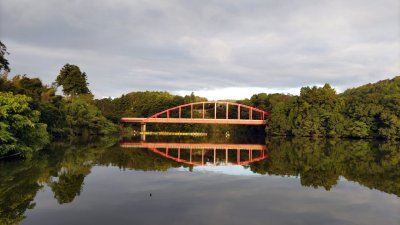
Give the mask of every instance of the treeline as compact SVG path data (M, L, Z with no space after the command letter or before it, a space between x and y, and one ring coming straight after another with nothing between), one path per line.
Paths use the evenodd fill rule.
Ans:
M300 96L296 96L279 94L260 94L254 95L243 102L268 111L272 114L267 127L267 133L272 136L325 137L371 138L394 139L400 139L400 75L392 79L380 81L376 83L364 85L360 87L347 90L343 93L339 94L327 83L322 87L303 87L300 92Z
M120 97L112 99L110 98L99 99L94 101L96 106L101 110L104 116L115 123L118 123L122 117L147 117L172 107L180 105L194 102L207 101L207 99L202 97L196 96L192 93L191 95L182 96L174 95L164 91L147 91L143 92L133 92L126 94L124 94Z
M352 89L339 94L327 83L322 87L302 87L299 96L280 94L268 94L262 93L254 95L249 99L240 100L236 102L259 108L271 112L271 116L266 129L268 136L326 137L400 139L400 76L390 79ZM133 92L114 99L107 99L95 100L96 105L106 117L116 123L122 117L147 117L156 113L172 107L192 102L205 101L206 99L193 95L184 97L172 95L167 92ZM237 118L236 111L231 109L229 118ZM217 115L220 111L224 114L224 107L217 108ZM242 117L246 118L246 112L242 112Z
M280 94L268 94L262 93L254 95L249 99L240 100L236 102L259 108L270 112L272 116L269 119L269 123L266 129L268 135L275 136L320 137L369 138L394 139L400 138L400 76L395 78L351 89L339 94L327 83L322 87L302 87L299 96ZM114 99L105 99L95 100L96 105L108 119L116 123L122 117L147 117L164 110L172 107L192 102L205 101L206 99L193 95L183 97L174 95L167 92L133 92ZM229 118L237 118L236 111L231 109ZM220 110L224 115L224 107L216 109L218 115ZM246 118L246 112L242 112L242 117Z
M87 78L85 73L81 71L79 67L75 65L66 64L60 71L53 85L46 85L38 78L31 78L25 75L16 75L12 79L8 79L8 74L10 70L8 61L4 57L7 53L5 45L0 42L1 49L0 54L0 98L0 157L16 153L20 153L26 157L30 157L33 153L42 149L52 139L82 137L107 134L117 131L117 127L103 116L100 110L95 106L93 96L88 88ZM56 95L56 89L61 86L64 96Z
M33 153L41 149L48 143L50 139L70 138L94 135L100 135L112 133L117 131L116 126L104 117L101 112L94 104L93 96L90 94L80 94L63 97L55 94L56 89L47 85L43 85L40 79L18 75L9 81L4 77L0 78L0 144L0 156L16 152L23 153L24 156L29 156Z
M94 101L95 105L100 109L105 117L117 125L122 117L136 117L145 118L170 108L184 104L202 101L207 101L207 99L202 97L196 96L194 94L183 96L173 95L164 91L140 91L136 92L132 92L113 99L109 98L100 99ZM212 126L205 124L148 124L147 129L152 131L193 132L211 132ZM132 136L131 132L140 130L140 124L121 124L123 128L121 132L123 136ZM182 113L183 116L191 116L189 115L185 115Z

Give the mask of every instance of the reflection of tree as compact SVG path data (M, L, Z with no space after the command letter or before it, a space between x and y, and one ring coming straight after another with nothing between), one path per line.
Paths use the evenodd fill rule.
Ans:
M54 193L54 195L60 204L72 202L76 196L80 195L84 183L84 179L89 173L90 175L92 165L106 148L102 147L102 142L98 142L94 145L87 145L83 143L83 145L62 146L53 146L53 150L52 154L57 155L63 155L58 161L52 163L51 167L56 169L51 172L52 176L48 178L48 183Z
M46 160L42 159L30 159L32 160L15 161L0 164L0 224L17 224L23 220L25 211L34 207L36 205L33 201L38 190L42 187L38 182L43 172L46 165Z
M272 139L267 143L271 150L272 157L268 160L251 164L250 167L252 171L263 174L267 173L277 175L300 176L302 186L323 187L328 190L337 183L340 176L358 182L363 185L400 196L400 152L399 143L378 143L361 140L355 140L351 141L345 140L312 140L303 138L290 140Z
M59 180L50 184L51 189L54 193L55 198L57 199L60 204L72 202L76 196L80 195L81 190L85 175L83 174L63 174L59 176Z
M181 164L152 152L146 149L123 149L119 147L115 147L109 149L102 154L98 159L97 163L104 165L108 165L117 166L122 169L131 169L147 171L165 171L171 168L176 168L182 166Z
M91 168L95 164L116 166L122 169L131 169L147 171L165 171L171 168L186 166L145 149L123 149L119 147L110 147L114 141L109 139L108 143L91 141L96 144L69 145L57 145L53 144L47 152L31 159L13 161L0 163L0 224L16 224L23 220L25 211L36 206L33 201L37 191L41 188L41 184L48 184L60 204L72 202L83 190L84 178L91 172ZM352 181L356 181L362 185L400 196L400 142L387 142L383 143L363 140L350 141L346 140L321 140L299 139L287 140L273 139L266 143L272 155L269 159L253 163L247 166L253 171L260 174L271 174L285 176L299 176L302 185L314 187L323 187L328 190L336 184L340 176Z
M223 144L232 143L259 143L261 144L265 142L265 132L264 128L260 126L246 125L218 125L218 126L206 124L184 124L186 125L175 124L169 125L168 123L166 127L151 127L155 124L147 124L147 130L152 131L161 131L184 132L203 132L207 133L207 136L198 137L186 136L162 136L152 135L146 136L146 142L173 142L194 143L192 142L201 143L225 143ZM140 135L133 136L130 133L122 135L121 142L140 142ZM191 127L185 126L187 125L194 125ZM229 132L229 137L225 136ZM205 129L197 128L201 127ZM135 128L137 130L141 128Z
M0 224L18 224L23 220L25 211L34 207L35 203L33 201L38 190L42 188L42 184L47 183L52 189L56 198L60 204L70 202L81 192L85 175L89 175L92 164L106 148L102 146L110 146L115 140L107 140L107 143L103 142L93 142L96 144L85 144L81 146L77 145L54 144L48 149L46 154L42 154L30 159L24 159L7 162L0 162Z
M345 168L345 173L346 178L356 181L367 187L373 188L400 196L400 143L396 142L388 142L384 143L373 143L361 145L362 149L355 148L348 143L342 148L343 154L351 150L351 154L347 154L348 157L344 163L349 166Z

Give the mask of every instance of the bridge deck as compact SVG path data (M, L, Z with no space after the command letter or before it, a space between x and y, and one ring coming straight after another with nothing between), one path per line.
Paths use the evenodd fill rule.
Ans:
M218 149L235 149L258 150L265 150L267 146L260 144L226 144L204 143L160 143L140 142L122 142L124 143L120 143L120 146L124 148L172 148L179 149L177 148L188 149Z
M210 119L192 118L194 119L188 118L123 118L119 121L129 123L173 123L180 124L178 123L191 124L231 124L252 125L263 125L267 124L267 120L263 120L235 119Z

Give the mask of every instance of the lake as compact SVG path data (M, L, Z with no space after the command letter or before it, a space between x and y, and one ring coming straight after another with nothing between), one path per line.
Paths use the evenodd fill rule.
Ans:
M146 136L146 142L140 142L140 137L116 138L111 137L79 143L53 143L49 148L30 160L12 159L0 161L0 224L189 224L373 224L400 225L400 144L396 142L383 142L360 140L322 140L273 138L265 140L264 136L241 134L217 134L206 137L164 137Z

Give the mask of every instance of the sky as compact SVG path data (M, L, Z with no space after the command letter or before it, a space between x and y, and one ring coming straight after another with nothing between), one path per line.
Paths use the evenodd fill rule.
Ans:
M250 98L254 93L285 93L298 94L301 87L329 83L339 92L349 88L400 75L400 0L295 0L291 1L279 0L97 0L90 1L77 0L0 0L0 39L7 47L11 71L10 76L21 74L41 78L44 83L52 84L64 64L68 63L78 65L88 76L89 88L97 98L118 96L132 91L159 90L182 95L193 93L213 100Z

